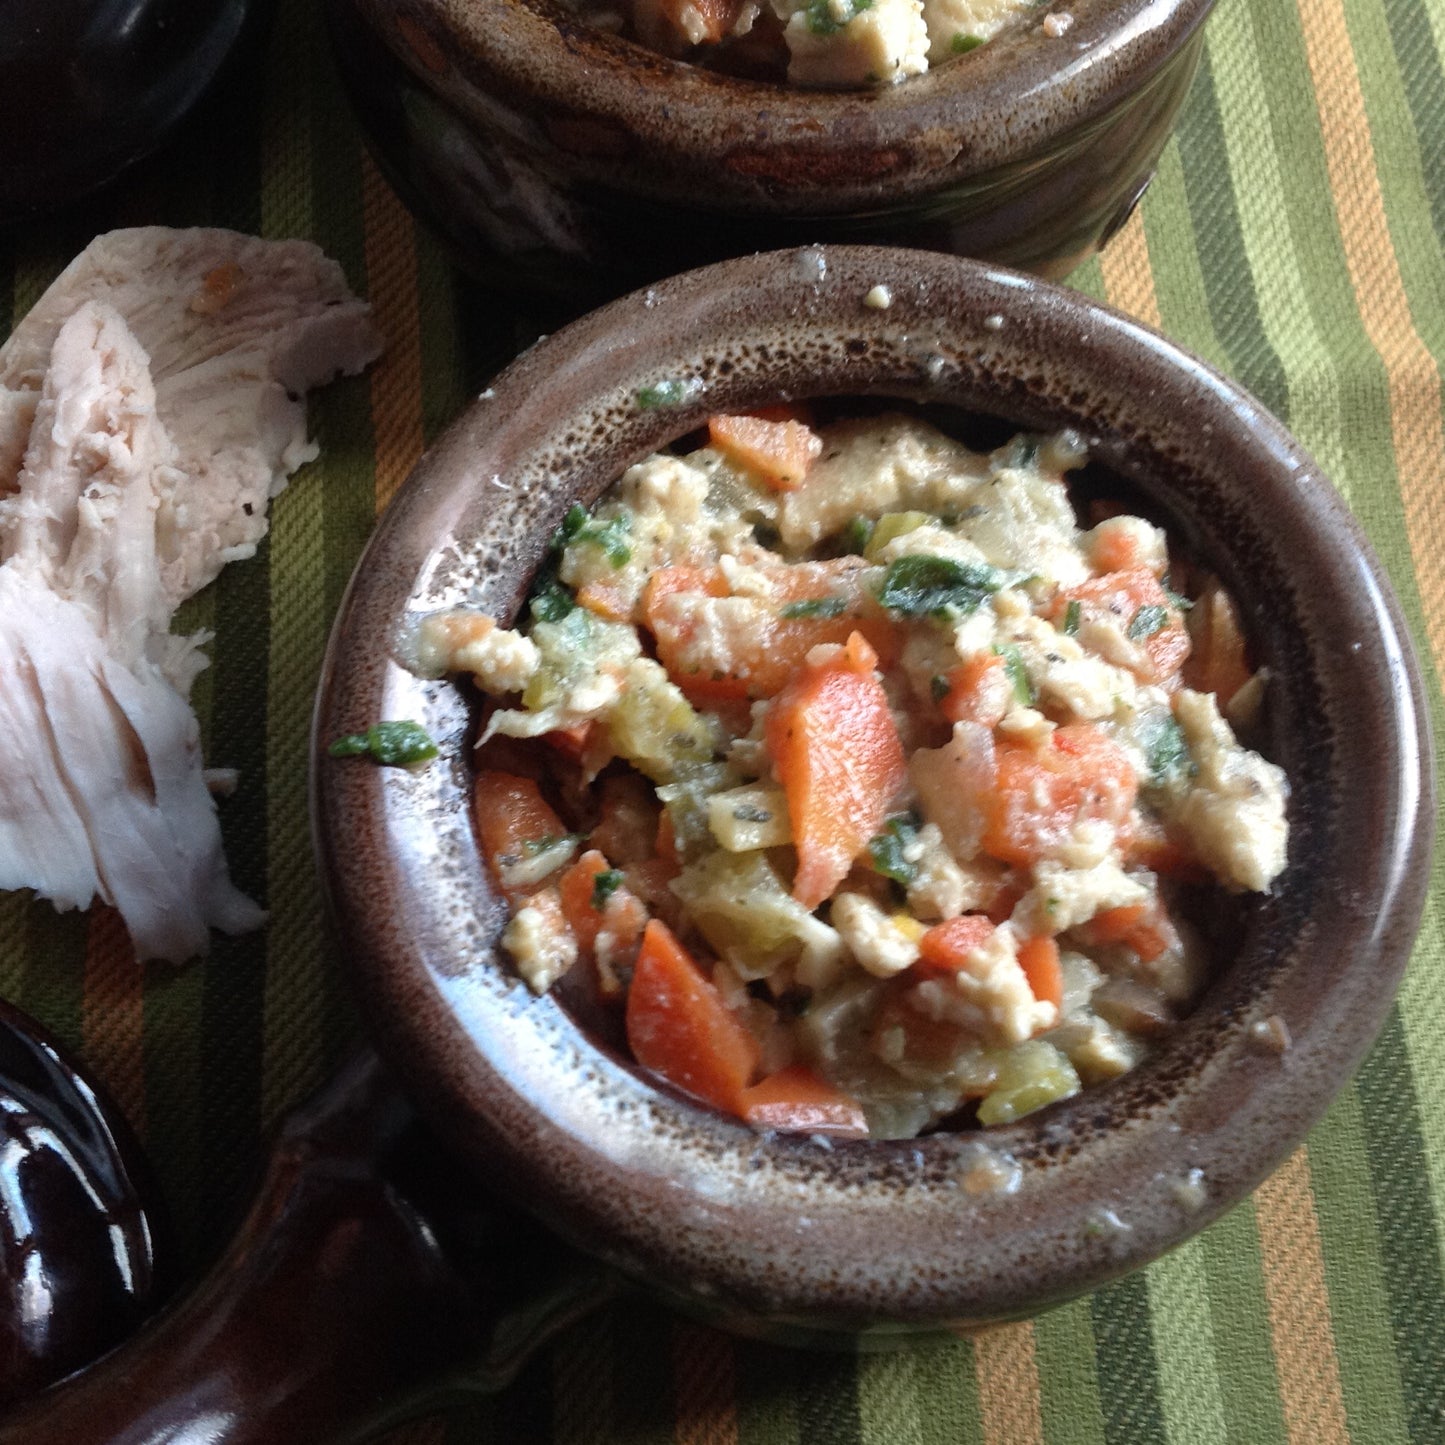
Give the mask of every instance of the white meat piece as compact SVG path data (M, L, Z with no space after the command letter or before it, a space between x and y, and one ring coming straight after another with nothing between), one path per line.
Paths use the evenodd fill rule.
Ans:
M788 80L793 85L816 87L851 87L894 83L927 70L929 39L923 15L923 0L874 0L864 9L854 0L824 0L832 22L837 28L820 33L814 28L812 7L804 5L788 17L783 36L789 50Z
M121 911L139 957L181 962L208 949L210 926L237 933L261 926L265 914L228 881L215 807L203 777L197 723L182 697L143 659L133 671L111 657L81 606L62 599L12 562L0 568L0 688L10 709L27 710L30 726L10 737L12 761L0 786L0 887L30 887L59 907L86 906L95 895Z
M566 923L555 890L548 890L535 895L513 915L502 935L502 945L512 957L522 977L536 994L543 994L577 962L579 945Z
M1046 860L1036 866L1033 886L1016 905L1011 919L1029 935L1060 933L1089 921L1099 913L1113 908L1130 906L1148 901L1149 890L1110 861L1089 868L1073 869Z
M941 64L957 53L954 47L958 36L986 42L997 33L1011 14L1023 7L1027 0L924 0L924 16L930 41L928 57L931 65Z
M428 616L420 624L418 640L419 662L428 675L462 671L472 673L480 689L492 695L503 695L523 690L540 666L540 654L534 642L516 631L501 628L491 616L472 609L457 609Z
M954 725L951 740L941 748L916 750L908 764L909 776L918 793L919 805L927 821L938 828L945 846L956 861L966 864L977 855L986 824L981 800L995 787L998 766L991 733L980 724L961 722Z
M296 468L316 454L305 433L304 392L340 373L356 374L380 353L380 341L366 306L350 294L340 267L307 241L267 241L224 230L140 228L101 235L66 269L0 348L0 389L39 396L61 326L86 301L102 301L118 310L150 359L158 416L176 448L175 473L158 477L157 548L167 593L174 605L210 581L227 561L250 556L266 532L266 506ZM0 404L0 464L24 452L29 400L23 395Z
M139 956L181 962L207 950L211 926L235 933L260 926L265 914L230 884L199 747L199 728L183 697L202 666L204 634L182 639L167 632L175 607L234 557L248 555L264 532L266 502L307 455L302 390L343 370L359 370L379 349L365 306L347 292L339 269L308 243L271 243L222 231L176 232L154 229L102 236L67 269L0 349L0 712L11 725L11 764L0 775L0 888L30 887L63 909L104 899L121 912Z
M1052 1027L1059 1019L1055 1004L1036 999L1018 960L1019 937L1010 922L996 928L985 941L969 952L963 966L942 978L925 980L912 991L913 1004L935 1019L963 1024L990 1043L1010 1047Z
M917 419L891 414L882 417L842 421L829 428L827 448L810 470L802 486L783 497L779 514L779 531L789 549L802 550L843 528L854 516L877 517L887 512L916 509L937 512L965 509L989 474L988 460Z
M156 416L154 390L143 351L117 312L102 303L86 303L60 328L44 383L15 493L0 502L0 558L30 571L59 595L80 604L115 659L128 667L144 656L151 636L164 633L173 611L162 586L156 553L156 476L173 471L174 449Z
M911 920L904 921L890 916L863 894L845 892L837 895L831 906L830 921L857 962L865 971L879 978L890 977L910 967L919 957L918 940L923 930Z
M1197 770L1193 785L1177 805L1170 805L1170 820L1182 827L1201 860L1229 888L1264 892L1285 867L1287 835L1285 812L1287 784L1283 771L1240 745L1220 715L1214 695L1181 688L1175 697L1174 710Z

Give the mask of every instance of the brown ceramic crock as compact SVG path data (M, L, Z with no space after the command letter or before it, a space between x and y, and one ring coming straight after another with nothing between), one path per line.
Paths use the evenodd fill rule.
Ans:
M2 1445L144 1445L203 1438L215 1445L311 1445L360 1439L446 1376L482 1389L503 1379L536 1340L629 1276L691 1313L741 1331L854 1349L1035 1312L1147 1262L1235 1204L1294 1148L1347 1079L1382 1024L1420 917L1433 830L1432 754L1418 667L1382 571L1336 493L1286 431L1241 390L1151 332L1080 296L1017 274L935 255L866 248L817 248L751 258L676 278L579 321L517 360L429 452L377 529L336 622L317 705L312 818L336 924L378 1046L447 1153L419 1129L375 1062L359 1061L287 1125L248 1221L209 1279L127 1346L0 1424ZM1015 427L1080 429L1107 475L1230 587L1270 679L1263 745L1290 777L1289 865L1271 895L1242 903L1233 946L1193 1013L1154 1057L1125 1077L988 1132L845 1144L756 1132L660 1085L583 1032L552 997L532 997L496 948L505 913L472 836L469 697L455 682L419 678L406 665L410 627L426 611L468 600L510 617L569 505L592 502L627 465L717 412L813 395L933 403ZM388 717L421 721L441 744L441 758L419 773L327 757L326 741ZM494 1189L557 1233L492 1204ZM644 406L670 381L679 406ZM881 311L863 301L880 284L892 298Z
M1029 10L993 42L895 86L851 93L805 90L725 75L658 55L587 25L559 0L327 0L334 55L376 155L403 197L441 231L470 270L485 280L600 298L692 266L758 250L821 241L915 246L990 259L1057 278L1087 257L1123 222L1147 184L1198 63L1210 0L1058 0Z
M1381 1023L1418 921L1432 821L1427 726L1417 668L1384 577L1346 508L1297 443L1246 394L1158 336L1078 295L1017 274L934 255L864 248L823 248L753 257L683 276L586 317L519 358L429 453L377 530L336 624L316 720L320 740L384 719L415 718L440 742L441 759L420 774L317 759L315 825L320 858L374 1037L431 1123L462 1157L574 1242L694 1312L735 1328L812 1338L977 1324L1039 1310L1150 1260L1240 1199L1296 1145L1353 1069ZM705 416L787 398L898 397L949 405L1027 428L1077 427L1098 459L1232 590L1270 680L1265 748L1291 779L1289 866L1271 894L1242 902L1239 941L1192 1015L1155 1057L1122 1079L988 1134L832 1145L757 1133L667 1090L585 1034L552 997L533 998L496 947L506 911L479 856L469 804L471 704L457 684L418 678L405 664L407 632L425 612L467 601L510 619L568 506L591 503L634 460L696 427ZM979 1189L981 1150L1018 1165L1016 1188ZM661 382L678 382L679 406L646 407ZM1268 1043L1276 1017L1294 1042L1283 1054ZM881 283L892 295L887 310L863 301Z

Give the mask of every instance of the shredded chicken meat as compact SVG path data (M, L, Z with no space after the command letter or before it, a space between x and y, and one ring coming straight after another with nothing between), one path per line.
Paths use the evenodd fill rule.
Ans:
M0 349L0 711L11 742L0 768L0 888L30 888L63 910L105 900L123 916L139 958L180 962L207 951L210 927L234 933L258 927L266 915L229 880L216 810L205 781L197 722L185 698L205 664L204 634L179 638L168 631L176 607L233 560L250 556L267 530L267 503L317 450L306 438L304 392L336 375L358 373L381 349L366 306L350 294L339 267L308 242L267 242L225 231L146 228L100 236L58 279Z

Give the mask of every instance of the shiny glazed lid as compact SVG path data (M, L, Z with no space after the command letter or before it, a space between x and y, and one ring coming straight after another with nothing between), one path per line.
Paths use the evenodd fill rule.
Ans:
M317 706L313 825L331 903L374 1035L433 1125L477 1170L578 1243L719 1323L810 1332L978 1323L1037 1310L1148 1261L1236 1203L1292 1150L1346 1080L1381 1026L1418 922L1434 817L1428 732L1417 665L1380 567L1339 498L1295 440L1248 395L1157 335L1082 296L1011 272L927 253L858 248L816 248L753 257L686 274L592 314L526 352L461 417L419 465L363 556L334 630ZM1098 458L1164 517L1174 539L1221 574L1271 675L1266 750L1290 777L1290 863L1272 895L1244 903L1242 945L1161 1052L1126 1077L988 1133L834 1145L753 1131L664 1089L586 1037L552 998L534 998L495 949L507 913L477 852L469 799L470 700L457 684L419 679L402 664L408 628L421 613L466 601L510 618L570 503L590 504L631 462L697 426L707 414L796 397L894 396L949 404L1029 428L1077 427ZM382 718L420 720L440 743L442 758L417 774L330 760L322 743ZM688 382L680 407L643 409L636 394L669 379ZM1277 1015L1293 1039L1285 1052L1270 1047L1264 1024ZM887 310L862 301L880 283L892 293Z

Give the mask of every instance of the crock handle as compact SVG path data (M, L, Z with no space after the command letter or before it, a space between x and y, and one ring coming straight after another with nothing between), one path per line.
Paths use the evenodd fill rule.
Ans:
M611 1276L528 1219L495 1202L426 1136L374 1056L366 1054L287 1120L270 1159L258 1197L223 1258L195 1288L110 1355L35 1396L0 1425L0 1445L313 1445L358 1440L414 1411L443 1384L462 1389L496 1389L515 1372L532 1348L615 1290Z

